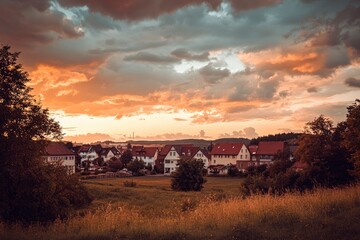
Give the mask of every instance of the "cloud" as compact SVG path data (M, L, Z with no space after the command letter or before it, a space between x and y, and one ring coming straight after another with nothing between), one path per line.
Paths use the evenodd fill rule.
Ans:
M145 0L124 0L120 2L116 0L111 0L104 2L93 0L89 1L83 0L59 0L60 4L66 7L81 6L86 6L93 12L98 12L116 19L137 20L155 18L163 14L169 14L179 9L192 5L206 4L211 9L215 9L219 7L221 3L226 1L218 0L184 0L180 1L176 0L159 0L155 3ZM244 11L254 9L261 7L269 6L282 2L278 0L262 0L244 1L230 0L231 4L236 11Z
M194 60L195 61L208 61L209 59L209 54L210 53L206 52L199 54L193 54L191 53L187 50L183 48L178 48L171 52L171 56L172 55L180 59L182 59L190 61Z
M158 55L150 53L144 52L140 52L133 55L129 55L124 57L124 60L127 61L140 61L144 62L153 63L166 64L175 63L179 61L179 59L169 56Z
M256 132L255 128L251 127L248 127L238 131L234 131L230 134L228 133L224 133L219 136L219 138L246 138L250 139L255 138L259 136Z
M311 87L307 89L307 92L310 93L315 93L319 92L319 88L317 87Z
M212 137L206 136L205 130L201 130L199 133L194 135L182 133L178 132L179 133L165 133L152 136L136 136L135 138L138 140L161 140L169 140L188 139L199 139L210 138Z
M313 120L319 116L321 114L327 117L330 117L335 123L338 122L345 120L346 114L347 109L345 108L350 104L347 102L340 102L338 103L330 103L315 105L316 106L302 108L294 112L292 116L293 120L297 121L296 122L305 124L305 123Z
M76 39L82 37L84 33L79 26L70 19L62 12L56 9L50 8L51 4L47 1L29 1L9 0L5 0L1 2L0 17L1 26L0 30L1 42L15 46L25 48L29 48L41 44L48 44L60 38Z
M116 139L107 134L101 133L88 133L86 134L72 135L68 135L64 137L64 140L67 141L75 142L80 143L92 143L100 141L105 141L109 140L111 141L115 141Z
M360 79L355 78L351 77L349 79L348 77L345 81L345 85L346 84L351 87L353 87L360 88Z
M174 118L175 121L189 121L187 119L179 118Z
M216 83L222 79L230 75L230 70L226 69L219 69L212 66L214 65L211 64L209 64L199 69L199 73L203 76L204 80L209 83Z

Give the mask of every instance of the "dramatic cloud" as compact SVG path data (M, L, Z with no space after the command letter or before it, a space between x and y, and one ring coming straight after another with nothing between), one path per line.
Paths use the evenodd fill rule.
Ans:
M2 43L6 43L15 46L25 48L36 45L43 44L48 44L60 38L67 38L74 39L82 37L84 33L79 26L70 19L61 11L50 8L50 2L46 1L31 1L9 0L4 0L1 2L0 15L0 21L1 25L0 30L1 39Z
M92 12L99 12L105 15L108 15L116 19L139 20L150 18L155 18L165 13L169 14L181 8L191 5L205 4L212 9L218 8L223 1L221 0L184 0L180 1L176 0L158 0L155 2L144 0L124 0L122 1L112 0L104 2L100 2L96 0L58 0L62 5L67 7L72 6L88 6ZM244 11L261 7L268 6L281 2L278 0L261 0L245 1L230 0L230 2L236 11Z
M215 137L220 134L219 130L230 135L252 135L245 132L245 126L252 126L258 130L253 135L276 131L280 127L290 129L300 129L303 123L312 120L319 112L339 120L344 113L345 106L359 96L360 52L360 2L351 0L339 1L318 0L314 1L296 1L262 0L248 1L226 0L163 0L149 1L141 0L107 1L63 0L39 1L3 0L0 11L0 44L10 44L13 50L22 52L19 59L29 73L34 95L53 111L60 110L70 116L88 116L107 119L111 122L122 122L109 130L89 128L88 132L103 132L112 136L122 132L132 132L142 126L141 135L150 138L206 137L205 131ZM187 132L183 136L173 133L173 128L178 132ZM157 115L166 116L164 120L155 119ZM82 133L87 132L82 128L75 131ZM159 121L161 126L153 127Z
M212 66L214 65L208 64L199 70L199 73L203 76L205 81L209 83L215 83L224 78L230 75L230 71L227 69L219 69Z
M180 48L171 52L172 55L178 58L190 61L192 60L197 61L208 61L209 59L209 53L207 52L200 54L191 54L188 50L181 48Z
M348 78L345 80L345 84L346 84L351 87L355 87L360 88L360 79L353 78L351 77L352 78Z
M125 57L124 58L125 61L139 61L152 63L167 64L171 63L175 63L179 61L178 59L170 56L167 56L157 55L145 52L140 52L134 55L129 55Z

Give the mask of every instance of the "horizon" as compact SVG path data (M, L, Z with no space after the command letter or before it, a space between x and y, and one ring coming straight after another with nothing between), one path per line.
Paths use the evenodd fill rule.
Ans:
M346 119L346 108L360 96L360 3L356 1L257 0L246 3L233 0L218 0L158 1L128 0L120 2L113 0L107 2L66 0L30 1L25 2L4 0L1 9L0 45L11 45L11 51L21 52L19 62L29 74L29 86L33 88L32 94L50 110L52 117L62 125L65 141L79 142L110 141L168 141L185 139L254 138L271 134L291 132L302 133L306 123L313 120L321 114L332 119L335 124Z

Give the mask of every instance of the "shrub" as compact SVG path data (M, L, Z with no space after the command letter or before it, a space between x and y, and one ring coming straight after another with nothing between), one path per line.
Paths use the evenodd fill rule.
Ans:
M127 181L127 180L123 182L124 186L127 187L136 187L137 183L133 181Z
M201 160L180 160L178 168L172 175L172 179L171 186L173 190L184 191L200 191L203 187L203 185L206 181L203 176L202 172L204 164Z

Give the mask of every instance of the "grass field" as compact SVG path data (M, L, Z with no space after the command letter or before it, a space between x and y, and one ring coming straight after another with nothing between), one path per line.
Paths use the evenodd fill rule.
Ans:
M241 198L239 188L241 179L233 178L209 178L203 191L199 193L187 192L175 192L170 189L170 178L150 176L126 179L86 180L86 184L96 198L86 213L75 216L65 222L58 221L46 227L33 225L26 229L17 225L11 227L0 224L0 239L132 239L318 239L359 239L360 233L360 186L355 186L342 189L319 189L311 193L301 194L290 194L276 197L266 196L255 196L244 199ZM124 181L136 181L136 187L124 187Z

